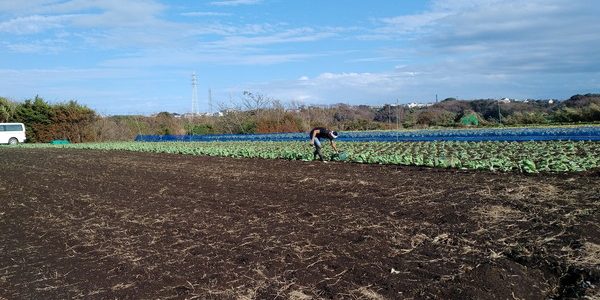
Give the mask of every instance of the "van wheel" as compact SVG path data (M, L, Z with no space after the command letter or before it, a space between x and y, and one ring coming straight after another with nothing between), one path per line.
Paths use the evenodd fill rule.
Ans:
M15 138L10 138L8 142L8 144L13 145L18 144L18 140Z

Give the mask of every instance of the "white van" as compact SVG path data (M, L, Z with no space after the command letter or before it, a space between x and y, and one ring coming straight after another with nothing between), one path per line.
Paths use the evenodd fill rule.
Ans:
M25 125L22 123L0 123L0 144L13 144L22 143L26 141Z

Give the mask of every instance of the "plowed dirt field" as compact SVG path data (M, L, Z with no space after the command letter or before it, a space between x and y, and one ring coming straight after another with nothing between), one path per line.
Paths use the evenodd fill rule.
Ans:
M237 159L125 152L1 147L0 152L0 299L390 299L531 299L599 297L600 259L600 173L528 175L389 166L252 159Z

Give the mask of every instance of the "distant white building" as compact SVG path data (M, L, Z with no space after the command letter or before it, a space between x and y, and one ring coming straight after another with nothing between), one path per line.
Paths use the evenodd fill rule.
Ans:
M406 106L410 108L416 108L427 107L433 105L432 103L422 103L410 102L412 103L408 103Z
M204 116L209 117L213 116L217 117L219 116L223 116L223 113L221 112L209 113L211 112L202 112L198 113L187 113L174 117L192 118Z

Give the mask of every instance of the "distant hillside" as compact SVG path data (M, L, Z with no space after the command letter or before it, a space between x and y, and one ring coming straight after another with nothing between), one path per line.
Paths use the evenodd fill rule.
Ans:
M593 104L598 105L600 105L600 94L591 94L579 95L579 94L571 97L567 100L566 100L560 103L565 107L580 108L587 107Z

